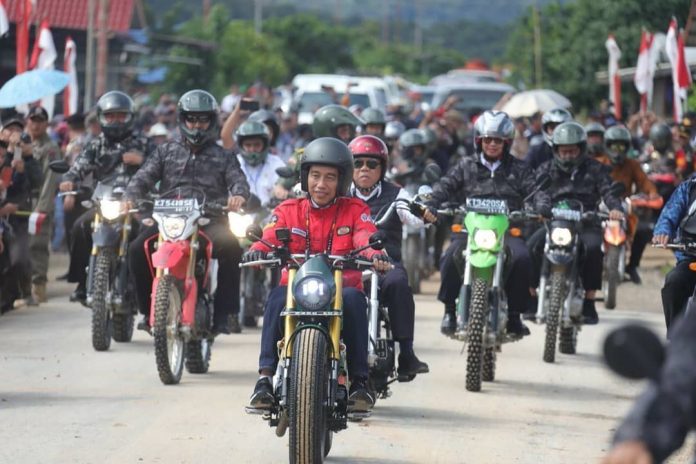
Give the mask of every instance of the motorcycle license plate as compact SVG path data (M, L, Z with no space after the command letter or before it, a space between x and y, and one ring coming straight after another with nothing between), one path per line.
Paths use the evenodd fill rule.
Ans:
M467 198L466 203L466 208L468 212L472 212L486 214L491 214L508 215L508 206L506 200L499 199L479 198Z
M197 207L197 201L194 199L156 199L154 205L154 212L165 215L180 214L185 214L194 211Z
M577 210L560 208L553 208L552 211L553 218L556 219L571 221L577 222L581 220L582 216L581 212Z

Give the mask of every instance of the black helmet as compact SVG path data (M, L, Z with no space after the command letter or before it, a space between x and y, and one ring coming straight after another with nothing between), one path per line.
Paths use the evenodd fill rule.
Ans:
M604 135L605 137L605 144L607 148L607 153L613 165L614 164L622 164L626 157L631 145L631 135L627 128L616 125L607 129Z
M566 172L571 172L582 163L586 152L587 138L584 128L578 122L570 121L561 124L555 128L552 137L554 161L559 168ZM580 149L580 155L572 160L563 160L558 157L558 147L562 145L577 145Z
M401 152L402 159L408 160L414 158L415 154L415 149L418 147L422 147L422 152L421 156L424 156L426 152L426 141L420 129L409 129L400 136L398 141Z
M104 94L97 102L97 115L99 124L106 138L115 141L119 141L125 138L131 134L135 120L134 109L134 103L130 96L120 91L111 91ZM125 121L121 122L107 123L105 115L110 113L126 113L127 117Z
M329 104L321 108L315 113L313 123L313 131L315 137L332 137L338 139L337 128L343 125L349 125L351 128L351 139L355 136L356 128L364 122L352 113L346 108L342 106L334 104Z
M262 122L248 120L240 125L235 134L235 139L241 155L249 165L256 166L264 163L268 154L270 135L269 137L268 127ZM244 140L251 138L260 138L263 142L263 149L259 152L249 152L244 149L243 144Z
M585 126L585 131L588 137L592 135L600 135L604 140L605 130L603 125L597 122L591 122ZM598 143L588 143L588 153L593 156L597 156L603 153L605 144L603 140L602 142Z
M508 154L510 150L515 133L514 125L508 114L501 111L487 110L478 117L474 126L474 139L477 152L482 154L482 137L491 137L503 139L504 143L503 154Z
M574 116L567 110L560 107L558 107L545 112L542 117L542 126L543 136L546 142L550 145L552 145L552 136L547 133L547 126L551 124L555 124L556 126L565 122L572 121Z
M180 99L177 105L178 119L179 127L182 137L194 146L201 146L210 141L215 141L218 135L218 105L216 99L209 93L203 90L197 89L186 92ZM210 123L207 129L190 129L186 126L185 117L188 113L207 114L210 116Z
M672 143L672 134L670 128L666 124L660 123L655 123L651 128L649 134L649 138L653 145L654 149L663 154L671 147Z
M328 137L323 137L315 140L308 144L300 160L300 169L301 187L303 191L308 192L308 178L309 170L312 165L317 165L332 166L337 168L339 172L339 177L337 191L337 196L347 196L352 181L353 165L353 157L350 150L346 144L336 138Z
M383 133L387 122L386 121L384 112L377 108L370 107L364 110L363 110L360 116L363 121L365 126L370 125L378 125L382 126L382 131Z
M274 147L278 136L280 132L280 127L275 113L269 110L261 109L254 112L248 117L247 121L255 121L263 123L269 128L270 136L270 145Z

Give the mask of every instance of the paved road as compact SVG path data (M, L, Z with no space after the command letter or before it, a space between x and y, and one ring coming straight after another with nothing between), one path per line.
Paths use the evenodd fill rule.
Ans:
M67 301L69 286L51 282L49 302L37 308L22 308L0 317L0 463L287 463L287 439L278 439L262 419L244 414L243 409L257 376L255 372L260 330L222 338L215 344L210 374L197 376L185 374L179 386L162 386L157 377L151 338L138 332L131 344L113 344L110 352L98 353L90 348L89 311ZM441 306L435 303L436 282L428 282L417 299L417 354L430 364L431 373L421 376L411 383L394 385L392 398L379 402L371 418L336 435L329 463L595 463L605 450L611 433L642 385L617 378L604 368L599 357L600 343L608 330L628 320L641 320L662 331L662 317L659 308L659 270L646 271L644 286L624 285L620 289L618 311L600 310L601 325L582 329L576 356L559 355L556 365L542 363L543 326L532 326L532 335L513 345L507 345L499 359L496 382L485 384L482 393L467 393L464 388L464 357L460 355L461 344L438 335ZM57 256L52 272L61 271L66 258Z

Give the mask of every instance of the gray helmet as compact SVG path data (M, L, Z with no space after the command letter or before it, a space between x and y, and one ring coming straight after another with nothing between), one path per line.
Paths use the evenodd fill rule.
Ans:
M235 139L241 155L249 165L256 166L264 163L268 154L270 137L267 126L261 122L248 120L240 125L235 134ZM253 138L260 138L263 142L263 149L259 152L249 152L244 149L243 144L244 141Z
M408 160L415 157L415 151L417 147L422 147L422 154L425 154L426 148L426 143L422 133L419 129L409 129L400 136L398 141L402 158Z
M631 135L626 127L616 125L609 128L605 133L605 144L607 148L607 153L613 165L614 164L622 164L626 157L631 145Z
M436 148L438 140L437 139L437 135L434 130L430 129L429 127L425 127L420 129L423 138L428 151L432 151Z
M211 141L215 141L218 135L218 105L216 99L209 93L203 90L198 89L186 92L180 99L177 105L178 121L181 134L184 139L194 146L201 146ZM208 114L210 118L210 123L207 129L190 129L186 126L185 117L188 113L204 114Z
M546 129L549 124L553 124L558 125L573 120L573 115L567 110L563 108L559 107L550 110L544 113L541 120L542 122L542 129L544 138L546 142L550 145L552 145L552 136L548 134Z
M99 124L106 138L113 141L118 141L122 140L131 134L135 120L134 109L134 103L130 96L120 91L111 91L104 94L97 102L97 115ZM127 119L123 122L119 122L107 123L105 115L110 113L127 113Z
M482 113L477 119L474 126L474 138L477 152L482 154L482 137L492 137L504 139L504 153L508 154L514 137L515 131L514 124L506 112L489 110Z
M386 121L384 113L378 108L369 107L362 111L361 118L366 126L371 124L375 125L379 125L386 126Z
M261 109L254 112L248 117L247 121L254 121L263 123L269 128L270 138L270 145L274 147L278 136L280 132L280 127L275 113L269 110L265 109Z
M390 140L395 140L399 139L402 134L406 131L406 127L402 122L398 121L390 121L386 123L384 135L385 139Z
M351 140L355 136L356 128L364 122L352 113L346 108L342 106L334 104L330 104L321 108L315 113L313 123L313 131L315 137L332 137L338 139L337 128L343 125L349 125L351 128ZM350 140L343 142L349 142Z
M300 173L301 187L303 191L308 192L308 180L309 170L312 165L332 166L337 168L339 175L337 191L337 196L347 196L352 181L353 167L353 156L347 145L338 139L331 137L323 137L315 140L308 144L304 151L300 160Z
M593 134L597 134L602 136L604 139L605 130L604 126L597 122L591 122L585 126L585 131L588 137ZM597 156L603 153L605 145L604 141L600 143L588 143L587 149L589 154L592 156Z
M649 134L649 139L653 145L654 149L663 154L671 147L672 143L672 136L671 129L666 124L662 123L655 123L651 128Z
M555 128L552 137L552 145L554 157L554 161L559 168L566 172L570 172L580 165L584 159L586 151L587 139L584 128L578 122L570 121L561 124ZM572 160L563 160L558 157L558 147L561 145L577 145L580 149L580 155Z

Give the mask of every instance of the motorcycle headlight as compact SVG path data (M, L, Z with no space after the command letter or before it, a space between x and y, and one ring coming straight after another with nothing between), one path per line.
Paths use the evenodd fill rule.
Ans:
M301 307L307 310L314 311L324 308L331 303L332 297L330 290L327 284L323 279L316 277L308 276L299 281L295 286L294 295L296 303Z
M161 225L164 233L167 238L171 239L175 239L179 237L183 234L186 224L186 218L179 216L164 216L161 221Z
M477 247L481 249L488 250L492 249L496 246L497 242L497 237L494 230L479 229L474 234L474 243Z
M567 228L563 228L559 227L560 228L554 228L551 233L551 240L553 244L560 246L566 246L570 244L572 240L572 235L571 231Z
M229 212L228 215L229 226L231 231L238 239L242 239L246 237L246 231L248 227L252 224L254 219L253 215L247 214L241 214L234 212Z
M101 215L107 220L114 220L118 218L121 214L121 202L117 200L109 200L105 199L100 202L100 207Z

